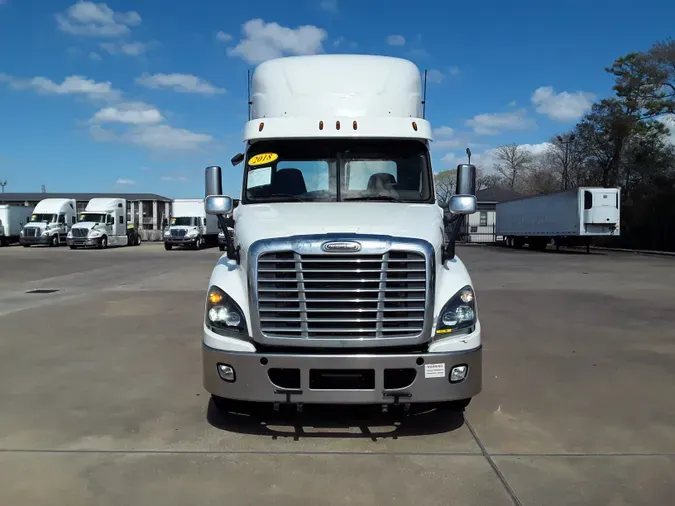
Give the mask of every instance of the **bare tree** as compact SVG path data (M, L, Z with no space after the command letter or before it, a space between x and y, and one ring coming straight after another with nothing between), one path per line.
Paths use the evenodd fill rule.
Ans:
M532 152L515 143L499 146L495 149L495 157L497 161L494 166L495 171L502 176L507 187L514 190L519 181L531 167L533 161Z
M434 174L434 182L437 199L442 202L447 202L454 193L455 192L456 178L456 168L451 170L447 170Z

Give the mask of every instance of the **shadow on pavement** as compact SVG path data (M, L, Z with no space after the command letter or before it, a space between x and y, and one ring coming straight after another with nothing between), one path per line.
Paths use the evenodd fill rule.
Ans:
M293 406L280 405L280 411L274 411L270 404L241 403L228 412L221 412L210 399L207 412L207 421L216 428L236 433L277 438L292 438L296 441L305 438L369 439L373 441L413 436L440 434L458 430L464 423L464 416L462 412L441 410L412 406L409 412L405 413L401 407L390 407L388 413L382 413L380 406L359 406L305 405L302 412L297 412Z

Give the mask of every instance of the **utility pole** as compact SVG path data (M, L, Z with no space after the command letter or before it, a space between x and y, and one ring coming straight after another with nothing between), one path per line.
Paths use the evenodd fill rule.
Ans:
M575 141L575 134L571 133L565 140L562 136L558 135L557 139L563 148L563 166L562 181L563 189L567 190L569 183L569 175L570 155L570 151L569 147L571 143Z
M2 188L2 192L4 195L5 191L5 186L6 186L8 182L5 180L1 181L0 182L0 187Z

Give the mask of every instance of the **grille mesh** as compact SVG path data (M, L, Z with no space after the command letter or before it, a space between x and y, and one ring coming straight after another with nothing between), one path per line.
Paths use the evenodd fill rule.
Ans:
M73 238L74 237L79 237L77 238L87 237L88 233L88 230L83 228L72 228L71 230Z
M375 339L414 337L422 331L424 322L426 279L425 259L422 254L402 251L392 251L382 255L378 254L301 255L293 252L277 252L260 255L258 262L258 284L259 314L262 332L266 337L281 338L343 339Z

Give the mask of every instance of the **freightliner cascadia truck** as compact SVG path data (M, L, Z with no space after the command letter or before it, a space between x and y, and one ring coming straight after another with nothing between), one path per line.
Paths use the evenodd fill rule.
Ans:
M392 405L430 404L462 411L481 390L482 360L481 329L471 277L455 252L455 241L464 216L476 212L474 165L458 165L457 194L440 204L435 195L430 152L432 129L423 112L423 85L418 67L405 59L360 55L317 55L273 59L258 65L250 83L249 120L244 127L245 151L232 157L232 165L243 164L243 183L239 205L233 210L233 198L223 195L221 167L206 167L206 212L218 216L221 229L234 228L234 235L226 234L226 251L213 269L207 290L203 326L203 383L217 410L228 410L240 400L301 407L305 404L376 404L386 411Z

